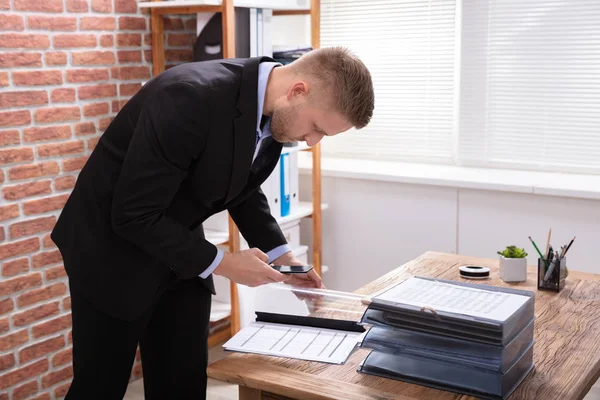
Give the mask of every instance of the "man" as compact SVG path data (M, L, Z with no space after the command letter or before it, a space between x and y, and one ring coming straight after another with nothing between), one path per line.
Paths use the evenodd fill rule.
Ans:
M116 116L86 163L51 235L62 254L70 285L72 304L74 378L66 399L121 399L126 390L138 342L141 350L146 399L205 399L208 331L211 297L214 292L212 273L251 287L275 281L322 288L321 278L314 272L291 279L271 268L269 264L297 265L259 187L275 168L284 142L304 141L312 147L325 136L333 136L354 127L363 128L373 115L374 99L371 77L363 63L343 48L315 49L290 65L280 66L270 58L232 59L184 64L164 72L147 83ZM201 223L210 216L227 209L252 249L231 254L225 253L204 239Z

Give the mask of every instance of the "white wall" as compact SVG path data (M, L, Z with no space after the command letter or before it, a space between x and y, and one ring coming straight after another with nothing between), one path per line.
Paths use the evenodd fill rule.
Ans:
M558 247L568 242L573 236L578 236L567 255L569 269L596 273L600 273L600 265L597 260L597 252L600 245L600 201L478 190L470 190L342 178L323 177L323 202L330 204L323 214L323 263L330 267L325 279L326 285L332 289L352 291L425 252L430 250L493 258L497 258L496 251L511 244L523 247L529 252L528 263L535 266L538 257L528 239L530 234L542 250L545 246L548 230L552 228L552 244ZM309 175L303 175L300 180L302 200L310 198L311 183ZM310 221L303 223L302 242L311 243Z

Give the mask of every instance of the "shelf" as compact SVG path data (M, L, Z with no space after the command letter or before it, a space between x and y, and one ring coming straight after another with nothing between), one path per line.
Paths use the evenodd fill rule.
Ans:
M300 202L300 203L296 211L293 213L284 217L275 218L279 225L296 220L307 217L312 216L313 212L313 207L311 202ZM328 208L328 204L321 204L321 210L324 210Z
M229 235L228 232L221 231L208 229L205 229L204 232L206 240L212 244L216 246L221 245L227 243L229 239Z
M283 146L282 149L281 154L285 154L302 151L309 151L312 149L307 144L303 142L295 146Z
M210 322L216 322L228 318L231 314L231 304L213 300L212 302L210 318Z
M278 10L309 10L310 6L309 0L304 0L303 2L295 0L234 0L234 7L257 8L262 8ZM170 1L148 1L139 3L139 8L147 8L164 9L177 7L216 6L221 6L222 2L221 0L172 0ZM304 3L299 6L298 3Z

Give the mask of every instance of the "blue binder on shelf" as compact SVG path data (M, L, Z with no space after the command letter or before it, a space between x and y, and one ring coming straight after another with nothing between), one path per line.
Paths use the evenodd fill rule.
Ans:
M280 191L281 216L284 217L290 215L291 193L291 180L290 155L291 154L288 153L280 155Z

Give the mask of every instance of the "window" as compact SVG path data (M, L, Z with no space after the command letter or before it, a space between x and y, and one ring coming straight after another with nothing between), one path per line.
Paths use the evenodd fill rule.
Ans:
M460 2L439 0L383 1L322 0L322 46L339 44L348 46L361 56L373 73L376 93L376 111L371 125L365 129L327 140L323 147L324 155L405 161L450 162L463 165L574 172L600 173L600 13L600 4L595 0L464 0Z

